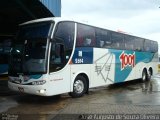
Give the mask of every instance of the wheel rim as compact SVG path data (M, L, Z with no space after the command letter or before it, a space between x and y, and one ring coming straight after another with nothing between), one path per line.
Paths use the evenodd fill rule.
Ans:
M84 89L84 85L82 81L81 80L77 80L74 84L74 89L76 93L82 93L82 92Z

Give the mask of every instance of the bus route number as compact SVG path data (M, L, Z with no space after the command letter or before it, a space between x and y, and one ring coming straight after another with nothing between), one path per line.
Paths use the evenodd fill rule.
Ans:
M76 64L80 64L83 63L83 58L76 58L75 61Z

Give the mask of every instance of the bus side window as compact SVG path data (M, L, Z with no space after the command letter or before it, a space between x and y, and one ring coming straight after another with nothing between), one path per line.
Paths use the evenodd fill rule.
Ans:
M110 32L107 30L105 30L97 28L96 31L96 46L102 48L111 48L111 45L112 43L110 39Z
M95 31L94 27L88 26L89 25L78 24L77 29L77 39L76 46L81 47L85 46L90 47L91 47L95 46L95 42L96 44L95 39Z
M77 39L76 46L83 46L83 39L80 32L78 31L77 35Z
M119 49L124 49L124 35L120 33L115 32L111 32L112 48Z
M65 51L66 57L65 56L66 61L66 63L69 58L70 58L73 48L74 40L75 24L76 23L72 22L64 21L66 22L62 22L58 23L55 33L54 38L55 36L56 41L63 43Z
M158 52L158 44L155 40L153 44L154 47L153 52Z
M134 50L139 51L143 51L143 47L144 39L136 37L135 36L134 43Z
M125 35L124 40L125 38L125 49L128 50L134 50L134 44L135 40L134 42L134 37L129 35Z
M151 46L150 44L151 50L151 52L154 53L158 51L157 46L155 41L151 41Z
M53 72L59 70L63 68L65 64L63 63L65 63L64 54L64 45L62 44L55 44L57 45L53 44L52 45L51 49L50 62L50 72Z
M145 40L144 45L144 50L148 52L151 52L151 41L149 40Z

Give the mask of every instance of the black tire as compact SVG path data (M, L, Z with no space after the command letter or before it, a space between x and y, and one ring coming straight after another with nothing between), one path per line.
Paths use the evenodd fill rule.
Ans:
M86 79L82 76L77 76L73 84L73 92L70 92L69 95L74 98L77 98L82 96L86 93L87 89L87 84Z
M145 68L142 73L142 79L141 77L142 82L143 82L147 81L148 77L147 74L147 70Z
M149 82L151 79L152 73L152 69L149 69L147 79Z

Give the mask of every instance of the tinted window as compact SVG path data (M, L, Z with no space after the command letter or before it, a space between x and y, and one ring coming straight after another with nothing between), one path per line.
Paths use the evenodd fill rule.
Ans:
M25 53L26 55L25 56L27 60L30 59L45 59L46 44L46 42L42 41L37 41L39 40L36 41L28 42L25 47Z
M124 39L125 37L125 49L130 50L134 50L134 37L133 36L125 35Z
M112 48L119 49L124 49L124 38L123 34L115 32L111 32Z
M55 34L55 38L57 42L58 41L64 43L64 44L67 49L72 48L73 48L74 40L74 23L72 22L60 22L57 27Z
M158 52L158 43L156 42L154 42L154 49L155 47L154 52Z
M151 52L157 52L158 50L158 46L157 42L153 41L151 41L151 47L150 45L151 49Z
M148 51L147 52L151 51L151 41L149 40L145 40L144 45L144 51Z
M50 72L58 71L59 70L63 68L67 63L71 55L73 48L74 40L75 24L74 22L61 22L57 25L54 37L55 42L52 42L51 52L50 59Z
M59 70L63 68L65 65L65 61L66 61L64 57L64 45L62 44L56 44L52 43L51 52L50 63L50 65L49 69L50 67L50 72L54 72Z
M144 39L136 37L134 39L134 50L141 51L143 51L143 47Z
M49 22L44 22L40 23L36 23L23 26L21 26L19 36L18 34L18 39L24 39L39 38L47 38L48 36L51 25L51 23Z
M158 43L154 41L149 40L145 40L144 45L144 51L151 52L157 52L158 50Z
M100 47L111 48L111 44L112 44L110 37L110 32L106 30L100 29L97 28L96 31L96 41L97 47Z
M94 27L84 25L80 24L78 24L77 27L77 39L76 46L95 46L95 42L96 44L95 39L95 31Z
M73 48L74 40L75 24L74 22L60 22L57 27L56 31L55 36L54 38L56 39L56 43L60 43L64 45L66 62L68 61L71 55Z

